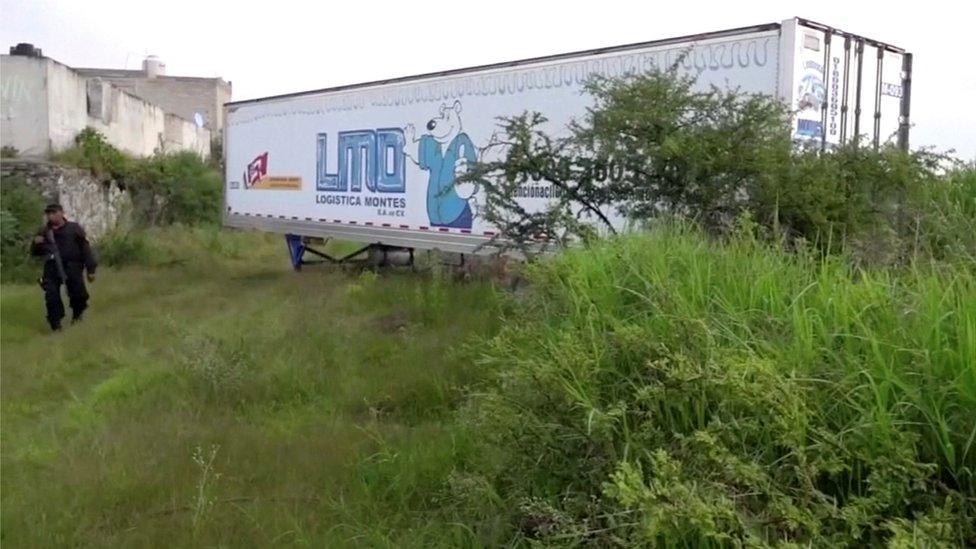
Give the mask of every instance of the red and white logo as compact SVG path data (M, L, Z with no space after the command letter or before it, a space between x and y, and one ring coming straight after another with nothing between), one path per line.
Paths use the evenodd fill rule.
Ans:
M302 181L300 176L291 176L269 175L269 153L265 152L255 157L247 166L243 174L244 189L265 190L301 190L302 186Z
M264 152L256 157L252 162L248 164L244 176L245 188L250 188L255 184L267 177L268 169L268 152Z

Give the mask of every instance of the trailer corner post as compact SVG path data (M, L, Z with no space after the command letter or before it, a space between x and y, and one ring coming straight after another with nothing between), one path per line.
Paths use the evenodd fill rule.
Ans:
M908 53L903 54L902 71L902 95L900 105L900 110L898 136L898 147L906 153L909 149L910 115L910 107L912 76L913 54Z
M854 147L857 148L860 144L861 137L860 128L860 121L862 109L863 64L864 48L865 43L863 38L858 38L856 43L855 54L857 61L857 73L855 97L855 110L853 138L854 140Z
M875 111L873 116L874 120L873 124L873 146L874 150L878 150L880 146L881 120L882 115L881 110L881 101L883 85L883 66L885 49L877 44L877 54L874 101Z
M820 142L820 148L821 152L826 151L827 145L828 114L829 106L829 93L831 81L830 79L831 75L829 69L830 65L831 43L832 31L828 30L824 32L824 51L822 71L822 80L824 84L824 97L821 103L821 119Z
M798 22L796 18L783 20L780 25L779 64L778 70L777 95L780 100L785 102L791 110L795 108L796 98L796 91L793 85L795 73L794 63L796 56L796 39Z

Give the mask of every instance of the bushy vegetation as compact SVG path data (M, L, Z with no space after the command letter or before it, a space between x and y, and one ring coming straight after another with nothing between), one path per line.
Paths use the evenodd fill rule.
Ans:
M0 191L0 276L4 280L28 280L37 277L37 267L29 259L29 242L40 226L45 204L41 195L19 178L11 178L4 181Z
M216 224L220 223L222 190L222 175L195 154L188 151L163 155L155 155L138 163L130 173L127 186L132 194L138 221L151 226L176 223L191 224Z
M626 81L595 81L596 106L565 141L550 139L533 113L503 122L505 158L476 167L471 176L488 190L484 213L503 227L510 243L531 251L540 239L574 244L558 256L537 257L523 268L530 284L501 293L482 280L456 285L436 263L430 272L382 272L330 269L291 273L278 238L218 228L220 177L192 154L119 162L96 133L78 141L79 164L127 186L136 200L136 230L116 229L98 242L104 269L86 322L47 340L34 285L3 285L2 539L30 545L273 545L421 547L443 546L932 547L976 545L976 167L937 154L846 146L824 153L790 144L784 109L767 99L718 90L695 92L691 81L661 73ZM22 220L38 215L42 203L4 181L3 270ZM544 179L562 190L546 211L526 211L513 199L517 186ZM619 212L636 231L603 239Z
M856 140L823 154L818 144L803 146L791 142L790 112L773 98L714 88L699 91L693 78L667 71L626 78L592 80L587 89L596 102L584 118L572 124L568 137L554 138L547 119L535 112L501 120L500 135L491 147L500 159L482 163L465 177L485 188L484 216L504 229L498 243L531 251L542 239L562 245L614 232L622 226L639 227L663 213L687 217L713 235L726 235L739 217L747 215L761 225L773 240L811 242L824 252L865 251L858 259L901 263L923 252L938 256L962 251L976 258L972 240L949 235L973 233L972 200L959 197L946 203L947 196L972 192L973 167L961 167L948 156L926 151L904 152L890 145L875 149ZM545 209L526 208L517 198L520 185L549 184L557 190ZM936 199L950 211L934 212L932 200ZM933 232L933 239L919 238L924 226Z
M262 241L266 238L252 233L223 231L218 226L208 225L188 226L174 225L163 227L156 227L133 231L119 229L108 233L99 240L100 259L105 265L114 266L135 265L149 267L162 267L190 262L202 264L211 256L215 258L238 259L248 256L248 249L256 238Z
M549 544L703 546L794 544L798 546L960 546L976 541L976 274L969 264L919 265L901 272L857 269L842 259L783 253L746 235L715 244L697 230L668 227L640 236L622 237L539 263L529 272L534 291L503 324L502 332L478 352L482 366L494 371L495 382L475 397L468 415L478 434L491 440L483 454L501 457L483 462L468 484L487 491L471 499L489 501L501 494L500 508L518 509L511 520L521 537Z
M95 176L106 181L124 181L128 174L133 160L109 143L101 132L88 126L74 137L74 146L58 152L53 155L53 160L65 164L88 170Z
M111 232L98 238L95 246L102 261L110 265L149 263L153 245L146 230L174 224L216 227L220 221L220 211L222 178L216 168L191 152L163 153L140 159L129 157L110 144L101 133L92 128L87 128L76 136L74 146L54 155L54 160L90 171L96 178L119 185L128 191L134 206ZM42 221L44 203L40 194L22 181L4 180L2 202L2 279L9 281L26 281L37 277L38 265L28 257L28 241Z
M467 177L486 188L485 215L505 229L497 241L533 254L543 241L576 248L556 258L539 259L529 271L532 292L504 319L502 333L472 351L494 380L476 392L463 415L484 445L466 469L452 476L464 522L492 531L506 530L517 543L577 546L959 546L976 543L976 192L976 170L940 154L850 143L827 151L791 142L789 112L768 98L719 89L696 91L694 80L666 72L632 78L594 81L588 86L596 104L564 139L552 139L547 119L534 112L501 121L500 160L481 164ZM551 184L558 191L545 209L529 209L516 199L520 185ZM603 239L625 227L641 232Z
M176 223L189 224L217 224L220 219L222 176L216 168L196 154L187 151L171 153L158 152L149 158L133 158L126 155L109 143L101 133L92 128L86 128L75 137L75 146L55 155L57 161L88 170L97 177L113 181L129 191L134 204L133 227L139 228Z

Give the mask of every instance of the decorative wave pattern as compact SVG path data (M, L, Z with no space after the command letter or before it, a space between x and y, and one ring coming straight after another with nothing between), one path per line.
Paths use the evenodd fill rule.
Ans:
M511 69L497 69L490 72L435 79L370 89L352 90L315 98L315 102L324 103L322 107L311 109L290 109L267 113L229 122L230 126L244 125L262 119L301 115L320 115L335 112L352 111L372 107L386 107L445 101L473 96L512 95L534 90L581 86L592 74L613 78L665 69L677 63L685 73L699 75L712 71L721 71L736 68L765 67L775 56L776 43L768 35L749 39L632 53Z

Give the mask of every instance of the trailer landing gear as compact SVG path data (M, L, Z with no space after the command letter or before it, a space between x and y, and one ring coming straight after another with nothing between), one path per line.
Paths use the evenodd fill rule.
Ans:
M295 271L300 271L303 265L323 263L342 264L354 261L371 264L377 266L413 266L414 258L414 248L405 248L375 243L364 246L343 256L337 257L311 247L308 238L292 234L286 234L285 237L292 265ZM305 259L305 254L311 254L321 259Z

